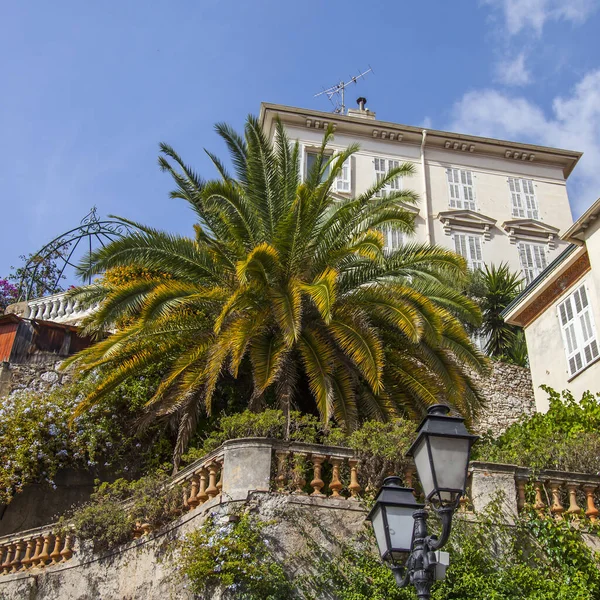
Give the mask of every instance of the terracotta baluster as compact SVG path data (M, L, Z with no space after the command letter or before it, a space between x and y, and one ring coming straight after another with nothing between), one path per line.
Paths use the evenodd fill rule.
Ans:
M42 552L38 558L39 562L38 566L41 568L45 567L47 562L49 559L49 550L52 537L51 534L44 534L44 542Z
M582 509L578 506L577 499L577 495L578 483L569 483L566 485L569 495L569 507L566 512L567 514L575 516L581 515Z
M349 459L348 463L350 468L350 483L348 489L351 495L351 499L358 500L358 495L362 489L359 483L358 478L358 469L359 461L356 459Z
M330 458L330 462L332 466L332 479L329 488L332 491L331 498L341 498L340 494L339 492L343 489L343 485L340 480L340 466L343 459L337 458Z
M141 526L142 532L143 530L143 535L145 536L149 535L151 531L151 527L149 523L143 523Z
M526 488L527 478L520 477L516 478L517 498L517 508L519 512L525 508L526 502Z
M300 454L294 454L293 459L294 464L293 473L293 483L294 488L293 495L306 495L303 489L306 483L306 481L303 475L304 469L304 465L305 457Z
M7 545L4 545L0 546L0 574L2 574L2 567L8 551L8 547Z
M562 514L565 510L561 502L560 493L561 483L563 482L551 480L548 483L551 489L552 499L552 504L550 508L551 512L557 520L562 520Z
M223 482L223 476L224 458L217 460L217 462L219 473L219 478L217 483L216 486L218 490L218 495L222 494Z
M197 497L201 505L202 504L207 501L209 497L206 492L208 479L208 473L207 469L203 467L199 472L200 482L200 488Z
M277 475L275 478L276 486L276 490L281 493L285 492L286 476L286 469L287 459L290 452L283 450L278 450L275 452L277 463Z
M27 545L25 555L21 562L22 566L21 571L25 571L31 565L32 559L33 554L35 550L35 539L31 539L27 541Z
M197 495L199 490L199 479L198 475L194 474L191 479L191 490L190 495L187 501L190 511L196 508L200 502L200 501Z
M324 486L324 482L321 478L322 470L322 465L326 457L323 455L315 454L311 454L311 461L313 465L313 471L314 475L310 485L314 490L311 496L321 497L325 497L325 495L321 493L321 490Z
M20 541L16 543L16 548L13 559L11 562L11 568L10 573L16 573L21 565L21 557L25 548L25 542Z
M58 564L61 554L60 554L62 542L62 538L59 533L55 537L54 549L50 555L50 557L52 560L50 564L53 565Z
M537 480L534 484L535 492L535 501L534 508L539 514L543 513L546 507L543 500L543 496L542 492L543 488L543 484Z
M42 549L44 538L43 536L39 536L35 541L36 543L35 552L32 558L31 565L35 567L39 566Z
M212 462L208 467L209 473L209 483L206 493L209 499L211 499L217 496L219 491L216 485L217 479L217 475L218 465L216 462Z
M585 512L586 516L593 522L595 522L599 512L595 506L594 499L594 492L597 486L589 484L582 487L586 495L587 504L587 508Z
M10 571L11 565L14 555L16 551L16 544L8 544L6 551L5 559L1 566L3 574L8 574Z
M63 563L67 561L71 558L73 554L72 545L73 541L73 537L70 533L66 535L65 542L62 552L61 550L62 562Z
M188 499L187 501L188 496L187 492L184 487L182 493L182 499L184 511L186 509L190 509L189 505L188 504Z

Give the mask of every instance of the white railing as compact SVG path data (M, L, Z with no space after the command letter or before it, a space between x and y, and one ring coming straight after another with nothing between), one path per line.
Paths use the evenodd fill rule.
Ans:
M82 308L78 300L68 297L65 292L31 300L9 306L6 312L12 312L24 318L72 324L73 325L78 324L84 318L96 310L99 304L96 304L88 308Z

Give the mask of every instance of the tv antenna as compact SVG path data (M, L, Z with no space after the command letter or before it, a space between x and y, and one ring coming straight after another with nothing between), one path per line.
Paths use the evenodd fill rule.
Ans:
M356 84L358 80L364 77L369 73L374 73L370 66L366 71L362 72L355 76L351 76L348 82L341 81L337 84L314 95L315 98L322 95L326 95L334 107L333 113L345 114L345 89L351 84Z

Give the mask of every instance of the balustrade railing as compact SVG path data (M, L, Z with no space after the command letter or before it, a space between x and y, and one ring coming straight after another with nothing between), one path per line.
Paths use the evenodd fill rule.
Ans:
M71 298L65 293L60 293L49 296L29 300L8 307L7 312L12 312L24 318L73 324L78 323L98 308L98 304L86 308L82 308L78 300Z
M560 521L566 515L576 518L588 518L592 523L596 521L600 513L597 507L598 497L600 490L600 475L574 473L546 470L535 472L527 469L517 468L515 475L515 482L518 511L522 511L526 506L530 506L541 514L550 514Z

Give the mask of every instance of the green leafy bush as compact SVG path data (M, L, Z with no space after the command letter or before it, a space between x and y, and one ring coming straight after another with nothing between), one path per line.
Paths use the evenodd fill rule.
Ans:
M514 464L539 469L551 469L580 472L595 473L600 470L600 394L584 393L580 401L576 401L570 391L564 391L560 394L550 388L544 387L550 398L550 406L547 413L537 413L519 423L515 423L496 439L487 436L474 447L476 460Z
M179 567L181 574L186 577L193 592L208 597L212 597L212 592L218 588L224 589L225 597L237 600L287 600L296 596L291 583L282 567L273 555L271 547L273 542L264 535L265 523L246 513L231 522L222 523L215 515L210 515L201 528L188 534L180 545Z
M105 482L99 485L88 503L73 510L71 514L60 519L64 528L69 528L80 540L92 540L94 551L101 551L131 541L136 524L148 524L153 531L181 515L183 511L183 488L179 486L167 487L168 478L164 470L134 481L119 479L112 483Z

